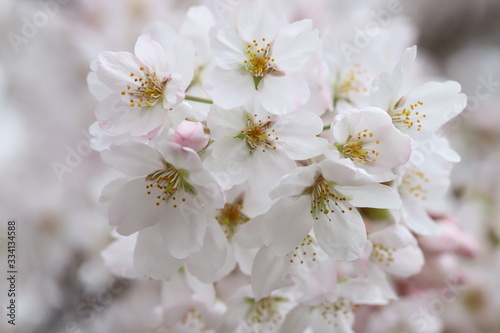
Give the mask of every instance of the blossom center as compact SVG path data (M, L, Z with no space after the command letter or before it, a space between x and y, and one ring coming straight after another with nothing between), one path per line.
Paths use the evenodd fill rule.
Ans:
M381 154L379 152L373 149L366 149L367 142L365 140L373 137L375 135L366 129L359 132L354 136L350 135L347 140L346 144L341 144L335 145L341 154L345 157L350 159L355 162L359 162L363 164L367 162L376 162L378 158L375 158ZM380 145L380 140L376 140L375 143Z
M322 213L324 215L331 221L332 221L330 214L334 214L336 211L344 214L348 210L354 209L345 201L349 200L336 190L333 183L327 181L323 176L319 176L311 187L306 188L303 194L307 194L311 195L311 210L310 212L317 221Z
M295 248L292 252L288 254L290 264L298 264L302 265L309 262L316 262L318 253L317 252L319 248L315 240L311 235L307 235L299 246L295 247Z
M427 117L427 115L422 113L417 110L419 106L425 105L422 101L418 101L414 104L409 104L408 106L404 106L405 99L401 98L389 112L393 122L396 126L400 126L409 129L416 127L417 131L421 131L422 127L421 120Z
M387 266L391 265L389 264L394 261L394 256L393 258L394 253L398 250L395 248L390 248L379 243L374 243L373 245L373 249L371 255L374 259L374 260L379 262L380 263L384 263L385 261L386 266Z
M249 218L242 212L243 206L237 203L232 204L226 203L223 209L219 209L219 214L216 218L225 234L226 238L230 239L235 233L239 231L240 227L244 224L249 221Z
M174 203L178 198L174 195L178 192L196 194L194 187L188 182L185 179L187 175L187 171L181 169L177 169L168 162L165 162L165 169L156 171L148 175L146 178L147 183L146 187L148 195L156 195L157 202L155 206L159 206L161 202L169 202L170 200L174 201L173 207L177 209L177 204ZM185 202L187 198L183 197L179 201Z
M404 174L401 185L405 192L413 196L418 199L425 200L427 199L428 190L426 186L430 181L430 180L425 173L415 168L411 168Z
M357 306L354 302L346 300L341 296L336 302L330 305L321 305L319 309L321 311L321 315L324 321L337 329L341 320L339 317L342 316L346 317L354 315L354 311Z
M134 78L135 86L127 85L125 90L121 92L121 95L129 95L129 105L132 107L149 107L153 106L162 98L165 87L167 83L168 79L163 80L159 78L156 72L151 73L146 67L140 67L140 72L137 74L133 72L129 75Z
M247 313L247 322L252 326L262 325L266 325L277 326L283 319L282 313L279 309L279 304L287 301L287 299L282 297L276 297L271 296L264 298L259 301L255 301L255 299L249 298L244 299L251 304L249 309Z
M349 71L341 72L338 73L336 82L333 87L334 93L334 106L340 100L345 100L351 102L349 96L353 94L368 93L369 89L369 83L371 82L371 78L368 75L368 69L363 69L359 63L354 63Z
M274 64L275 59L271 57L271 44L266 42L266 38L262 38L260 42L254 39L251 44L247 44L246 52L247 58L244 62L245 69L253 75L255 86L256 91L261 79L266 75L275 71Z
M246 128L239 133L236 137L244 140L251 152L252 151L260 146L265 153L266 149L276 149L276 147L273 143L273 140L279 140L279 138L275 136L273 138L274 129L270 128L273 123L270 116L268 116L266 121L259 120L257 121L253 119L247 115L247 121ZM258 115L253 115L256 117Z

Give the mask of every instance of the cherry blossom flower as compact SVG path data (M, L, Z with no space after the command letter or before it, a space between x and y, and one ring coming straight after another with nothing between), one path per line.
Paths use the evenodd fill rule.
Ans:
M150 35L144 35L139 37L135 46L134 54L127 52L102 52L97 59L96 77L111 90L110 94L102 100L96 110L96 117L99 121L102 128L111 133L129 133L135 136L146 135L166 123L168 111L179 105L184 100L185 92L193 77L194 59L193 45L189 42L179 41L174 43L174 54L167 53L159 43L151 39Z
M211 46L214 58L218 66L214 68L205 85L208 92L216 104L228 109L244 105L254 101L257 108L262 108L274 114L282 114L296 110L298 106L305 104L309 98L310 94L307 82L299 72L315 51L319 42L318 31L312 29L312 20L303 20L287 25L283 17L283 13L278 1L245 0L241 6L238 18L236 31L227 26L221 25L211 29Z
M174 258L181 259L186 258L190 252L199 251L202 247L210 209L221 208L224 202L224 196L215 180L208 171L204 168L198 155L190 149L182 147L174 143L162 142L158 143L158 150L144 144L132 142L127 144L111 146L110 150L105 150L101 154L104 161L133 178L118 189L110 202L109 211L109 218L111 226L117 226L117 232L123 235L130 235L145 228L157 225L169 251Z
M391 73L381 73L376 91L371 95L373 104L387 111L391 117L395 126L404 133L406 133L416 139L420 139L425 138L432 134L444 124L457 115L465 108L467 98L465 94L460 93L461 85L454 81L448 81L443 83L435 82L429 82L413 90L407 94L403 95L401 91L416 56L416 45L405 51L399 62Z
M308 112L297 112L281 116L253 113L242 107L229 110L214 107L211 112L207 121L213 142L208 148L210 155L205 159L204 163L222 183L226 190L249 179L256 180L251 182L250 187L259 188L261 193L270 190L282 176L291 171L296 167L294 160L303 160L320 155L326 148L326 140L316 136L322 132L322 120L317 116ZM273 168L268 167L273 164Z
M379 184L368 179L357 179L357 175L354 170L332 159L325 159L319 163L299 168L281 179L280 183L271 193L271 198L279 198L269 211L257 218L261 219L262 238L265 245L270 246L274 253L279 256L286 255L302 242L312 228L322 249L331 257L340 260L353 260L359 256L366 242L366 232L363 220L356 207L391 208L400 208L401 202L397 193L387 186Z
M375 180L383 182L394 179L396 176L392 170L406 163L410 157L412 149L410 137L402 133L395 128L390 117L382 110L377 108L369 107L359 110L346 111L338 116L337 116L332 126L333 144L340 153L341 156L349 159L360 171L372 176Z

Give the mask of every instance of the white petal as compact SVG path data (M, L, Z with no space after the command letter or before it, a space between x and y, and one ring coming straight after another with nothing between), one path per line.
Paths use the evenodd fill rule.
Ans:
M435 82L429 82L419 87L410 93L406 99L405 107L410 104L414 104L420 101L424 104L415 108L421 115L425 114L426 118L418 118L421 122L423 132L434 132L448 121L463 111L467 103L467 98L465 94L461 93L461 85L454 81L448 81L443 83ZM416 125L409 129L404 126L400 129L413 135L418 135Z
M186 81L184 79L179 73L172 73L169 77L168 81L163 92L163 100L162 105L164 109L168 109L173 108L177 106L184 101L185 95L185 91L187 87Z
M273 47L272 55L276 60L275 62L279 69L286 72L299 70L307 63L317 48L319 43L319 35L317 30L312 30L312 20L306 19L288 25L281 29L277 35Z
M310 315L311 310L310 307L304 306L299 305L292 309L287 315L278 333L303 333L309 325Z
M165 51L161 45L155 41L151 39L150 35L141 35L138 39L135 45L134 52L138 59L150 69L154 72L163 73L168 70L167 65L167 59Z
M245 41L250 42L255 39L260 41L261 38L265 38L269 41L273 40L279 28L285 25L284 12L279 1L253 0L243 2L238 18L238 32Z
M161 236L158 226L155 226L141 231L138 235L137 239L137 243L134 254L134 265L139 272L153 278L160 279L168 278L178 271L184 262L171 256L167 248L167 245Z
M256 217L245 223L233 237L232 241L240 245L245 248L260 248L263 244L262 240L261 227L262 215Z
M305 195L293 198L282 198L276 202L266 214L262 217L262 230L264 243L270 247L276 255L283 256L289 253L299 244L303 241L312 228L313 220L310 210L311 201L309 196Z
M239 134L241 130L245 129L247 120L246 112L244 108L238 108L227 110L221 108L213 105L207 119L207 124L210 130L210 138L216 141L224 137L230 137L232 138Z
M281 197L299 195L303 193L306 188L311 186L314 184L316 177L320 174L320 170L317 164L313 164L308 166L304 167L297 168L292 172L281 179L278 186L270 192L270 198L275 199Z
M209 283L213 282L217 272L223 265L225 261L227 252L227 240L218 223L214 219L209 217L202 249L197 252L191 253L186 263L189 271L201 281Z
M106 266L110 269L113 274L124 278L131 279L139 277L139 273L134 266L133 260L134 254L134 250L136 246L137 237L133 236L119 238L112 243L101 252L101 256L104 261Z
M193 216L192 208L188 204L178 203L176 208L171 207L168 202L168 211L163 217L159 224L161 234L166 242L169 251L173 257L180 259L185 259L190 253L199 251L202 247L206 229L206 219L205 212L196 212L197 217Z
M252 289L257 300L270 296L272 291L281 287L284 287L285 276L290 265L287 258L283 257L277 257L270 248L263 246L258 252L254 260L252 268L251 281Z
M127 85L135 85L133 77L130 76L131 73L138 73L141 66L143 66L142 62L134 55L128 52L101 52L98 57L96 73L99 79L111 89L117 92L125 91Z
M129 142L119 145L112 145L109 150L105 150L101 152L101 157L104 162L114 168L130 176L143 176L144 178L151 173L158 170L164 169L164 167L160 153L150 146L136 142Z
M244 141L237 138L223 138L214 142L210 146L211 155L204 162L208 169L212 172L214 176L219 182L224 189L230 189L235 185L240 184L247 180L249 176L249 170L252 158Z
M310 91L307 82L300 73L280 74L272 73L265 76L260 82L257 90L255 94L256 103L262 106L267 111L273 114L284 114L295 111L300 106L306 103L310 96Z
M373 183L372 184L357 186L337 186L338 191L350 198L349 203L356 207L365 207L385 209L398 209L401 207L402 203L398 193L390 187L382 184Z
M425 208L421 205L421 200L417 200L412 198L408 196L405 196L401 199L403 200L402 217L403 222L409 229L418 234L425 235L436 235L440 233L440 230L436 223L430 217Z
M166 205L156 206L153 190L151 195L148 195L145 187L147 184L144 178L136 178L123 185L116 193L111 201L108 213L109 220L111 225L117 225L117 232L125 236L130 235L140 230L151 226L157 223L162 215L166 213Z
M322 120L317 116L309 112L293 112L280 117L273 126L275 130L275 134L279 139L275 141L276 146L284 148L289 157L295 160L304 160L315 157L322 154L326 149L328 142L327 140L316 136L322 132L323 126Z
M360 256L367 240L365 226L362 218L356 209L350 210L340 204L340 207L328 215L331 219L331 221L324 215L320 215L314 225L314 232L320 245L330 257L339 260L354 260ZM346 213L340 212L342 208Z
M255 95L255 86L251 74L242 70L226 70L220 67L215 67L209 75L205 82L205 87L207 92L216 104L224 108L229 109L244 105Z
M221 25L215 27L210 31L211 45L211 50L217 64L223 68L229 70L236 70L242 67L246 58L244 51L246 50L247 44L238 34L226 26Z
M173 67L172 72L180 74L186 88L190 85L193 78L194 73L195 61L195 52L193 44L189 41L179 40L174 42L173 49L173 53L174 58L172 66Z

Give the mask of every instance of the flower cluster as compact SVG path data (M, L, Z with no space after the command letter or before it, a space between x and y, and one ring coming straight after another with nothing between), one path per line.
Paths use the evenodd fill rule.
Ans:
M351 332L356 308L361 304L384 305L397 297L394 281L420 272L425 260L415 235L438 235L441 227L434 222L433 205L446 194L452 164L460 160L441 132L441 127L465 108L466 98L457 82L429 82L415 88L405 88L416 53L416 46L407 48L389 71L370 54L362 54L370 68L341 56L330 33L317 31L309 19L289 23L278 0L244 0L234 21L218 22L207 7L191 7L179 32L161 22L146 28L135 44L134 52L104 52L99 55L88 78L90 89L100 102L95 112L97 121L94 127L106 139L94 144L104 162L124 174L104 188L101 202L108 207L109 224L116 226L117 240L103 252L103 257L115 273L131 278L146 277L163 280L163 328L175 331L252 332Z

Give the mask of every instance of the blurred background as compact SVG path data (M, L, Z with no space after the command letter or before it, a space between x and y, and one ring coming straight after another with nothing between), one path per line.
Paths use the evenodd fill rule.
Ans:
M1 265L5 265L6 252L5 237L7 220L17 221L17 264L19 269L16 332L56 333L63 332L152 332L161 324L159 286L157 281L129 280L112 276L99 254L113 240L106 216L97 203L101 189L115 175L101 161L99 155L90 148L89 126L93 123L96 100L88 91L86 79L91 63L101 51L131 50L143 27L158 19L179 27L189 6L204 4L211 8L218 20L229 13L239 0L41 0L0 0L0 222L2 226ZM429 263L436 265L436 282L429 282L426 292L408 296L356 325L359 332L376 332L374 321L384 318L388 326L380 332L500 332L500 284L500 176L497 171L500 161L500 0L494 0L400 0L374 1L330 0L292 0L285 3L290 19L313 18L318 29L330 26L346 39L379 11L396 1L401 9L386 29L382 47L396 46L401 50L416 43L419 50L414 82L434 79L458 81L469 100L467 109L447 126L451 144L461 154L462 162L454 167L452 188L449 195L460 233L457 237L472 237L480 248L472 253L466 253L459 248L428 252ZM7 280L0 274L0 332L9 332L13 328L7 322ZM443 298L444 282L452 276L459 276L463 286L450 297ZM414 311L423 311L421 326L412 328L404 323Z

